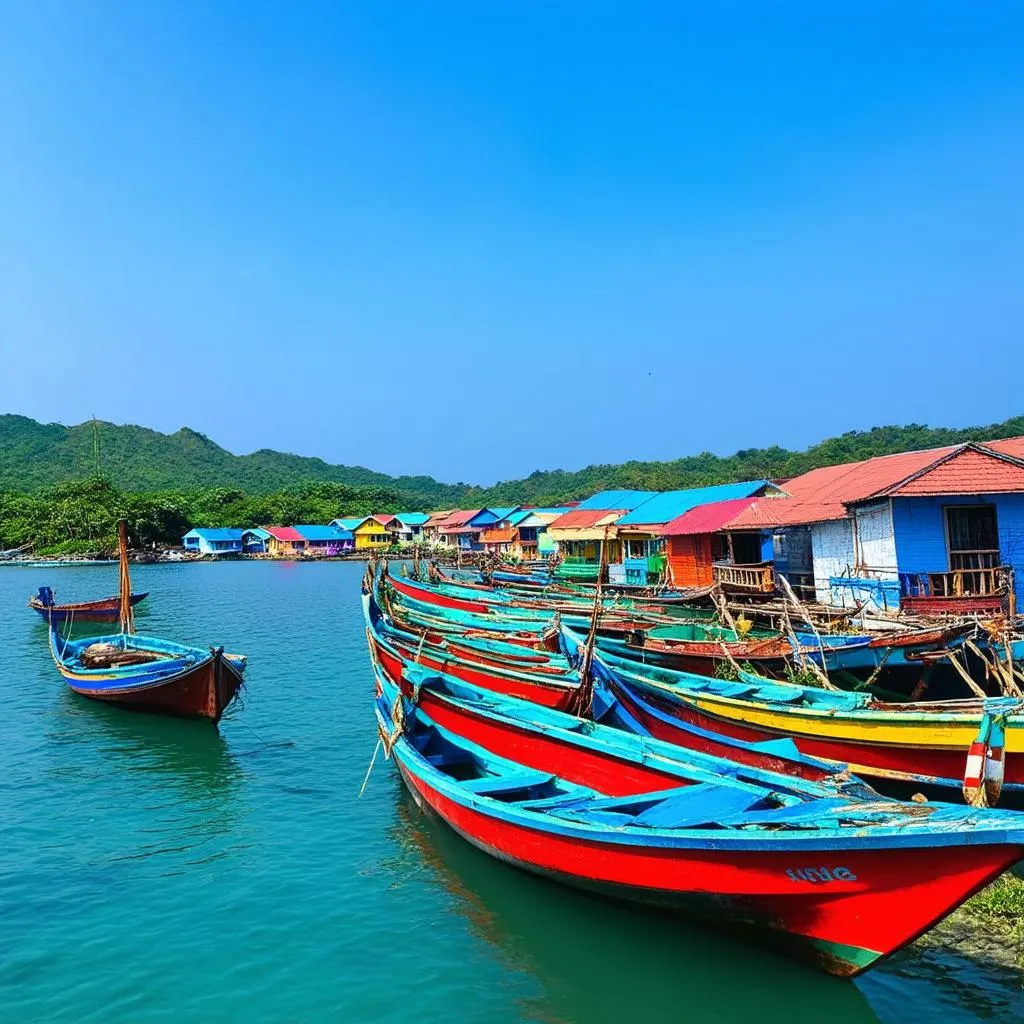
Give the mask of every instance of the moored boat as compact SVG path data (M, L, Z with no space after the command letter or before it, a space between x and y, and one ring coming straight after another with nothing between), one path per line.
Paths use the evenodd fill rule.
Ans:
M1001 784L1016 789L1024 785L1024 701L1017 698L975 698L947 701L895 703L880 701L868 693L830 690L769 679L741 671L737 680L718 679L635 662L604 651L599 661L631 689L644 695L664 712L688 724L750 742L790 737L802 752L850 764L851 770L870 780L907 778L947 786L964 777L968 752L989 716L1005 722L1005 747L990 744ZM579 649L582 639L565 629L570 646Z
M566 709L578 703L579 673L570 670L565 655L560 656L565 666L562 679L554 680L522 672L497 672L475 665L465 665L443 648L424 656L428 648L392 626L381 613L370 594L364 595L364 610L371 661L395 685L405 686L411 673L430 672L459 686L470 685L476 692L521 699L535 706ZM644 711L651 711L634 695L628 694L611 675L600 670L600 659L595 659L591 716L597 722L640 736L651 736L668 741L689 751L774 773L819 780L846 770L843 766L801 755L790 740L754 744L707 731L664 716L666 720L651 727L643 721ZM472 708L479 709L479 701Z
M92 601L62 604L55 604L52 588L43 586L39 588L39 592L28 600L28 607L36 611L49 622L72 625L75 621L100 622L117 622L120 617L120 597L116 596ZM133 607L140 603L148 596L147 592L130 594L130 600Z
M651 790L639 792L651 762L608 737L615 756L642 769L626 792L602 775L602 785L576 783L549 769L529 767L529 761L548 754L526 752L513 761L448 729L378 674L377 719L382 740L414 798L474 845L511 865L602 894L672 909L766 935L774 945L832 974L854 976L917 937L1020 858L1024 849L1024 827L1016 813L927 804L898 804L873 796L825 796L819 785L766 779L751 773L711 773L693 764L671 769ZM526 737L562 729L568 735L581 728L579 719L548 711L549 720L532 726L528 715L520 725Z
M120 631L114 635L73 640L62 637L55 622L50 625L50 649L54 662L69 687L82 696L135 709L182 717L205 719L217 723L242 686L246 660L244 656L225 653L223 648L202 649L163 639L134 635L125 523L118 524L121 560Z

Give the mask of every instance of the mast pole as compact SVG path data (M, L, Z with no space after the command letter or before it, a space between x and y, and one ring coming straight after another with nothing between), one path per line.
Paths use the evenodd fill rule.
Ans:
M120 629L123 634L132 634L134 630L133 612L131 602L131 584L128 565L126 521L122 518L118 523L120 586L119 594L120 602Z

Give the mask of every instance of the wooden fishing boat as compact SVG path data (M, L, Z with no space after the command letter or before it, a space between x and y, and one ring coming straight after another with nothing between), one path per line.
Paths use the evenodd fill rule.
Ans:
M853 760L856 773L889 792L905 797L921 790L941 794L944 799L961 799L970 740L982 726L986 711L998 713L1007 706L998 700L967 702L971 713L960 716L961 734L945 738L946 756L933 749L907 751L882 747L856 751L857 757L842 757L833 745L791 740L784 734L758 735L729 723L718 724L695 709L682 690L708 696L745 692L736 683L622 660L599 649L592 661L590 685L595 689L594 705L616 708L614 724L627 730L645 733L690 749L787 773L800 773L804 767L786 754L800 752L837 763ZM559 632L560 654L544 653L543 673L520 654L536 654L497 639L474 638L474 643L485 645L490 658L472 658L457 649L457 634L423 634L407 623L397 624L379 609L372 595L367 594L365 611L371 650L393 675L404 661L418 663L494 693L516 697L564 710L578 706L579 672L575 670L582 660L583 640L565 626ZM892 709L898 722L900 713L921 713L941 731L943 726L926 704L886 705L866 694L798 686L747 674L753 685L745 690L785 706L812 699L818 716L829 721L854 709ZM1013 778L1004 788L1014 801L1024 800L1024 788Z
M0 550L0 562L11 561L28 552L34 546L31 542L15 548Z
M709 771L704 765L647 761L644 752L602 733L591 747L579 743L574 749L589 752L606 742L605 753L633 767L629 783L619 781L620 775L589 770L573 757L565 770L589 781L576 783L550 768L529 767L550 759L549 734L570 745L580 732L580 720L548 711L542 723L525 716L517 723L525 736L543 745L518 760L503 757L443 726L379 675L375 709L381 740L415 799L474 845L511 865L605 895L678 910L718 926L726 924L767 937L773 945L829 973L852 977L913 940L1017 861L1024 852L1024 825L1015 813L926 804L896 804L878 797L823 794L821 785L745 772ZM663 774L653 788L640 792L653 767Z
M498 570L476 573L476 579L456 578L436 568L436 578L438 582L484 589L493 587L512 593L559 599L570 598L592 603L596 585L553 578L547 574L521 574ZM677 606L692 606L696 611L698 602L708 599L714 591L714 586L683 589L641 586L603 582L601 591L605 597L620 601L634 602L634 607L642 605L667 611Z
M988 716L1005 720L1005 755L998 749L1000 780L1016 789L1024 784L1024 701L1016 698L976 698L949 701L886 703L865 692L836 691L772 680L742 671L735 682L635 662L602 650L599 661L635 692L644 694L661 709L689 725L752 742L789 737L803 753L847 763L855 773L869 779L920 779L943 785L964 777L968 754ZM579 636L566 629L567 643L578 651L583 643Z
M54 593L50 587L40 587L38 594L31 597L27 605L49 622L60 624L79 622L117 622L120 617L120 597L116 596L92 601L63 604L54 604ZM148 596L148 592L130 595L131 606L136 606Z
M410 616L429 616L437 620L445 620L463 628L484 629L512 629L541 632L551 629L557 617L575 628L586 629L590 619L590 609L581 606L563 610L558 608L525 608L515 603L492 603L454 593L454 588L436 588L413 580L387 575L383 583L395 593L397 600ZM620 636L666 623L664 618L606 609L602 611L600 627L603 634Z
M443 675L457 685L471 684L478 692L518 698L542 706L564 709L579 703L579 674L570 670L564 655L560 655L565 666L561 686L527 672L517 673L489 671L476 666L470 675L444 649L427 661L422 644L411 644L409 636L394 628L380 612L370 594L364 597L364 611L372 661L396 686L411 673L425 671L440 675L437 665L443 666ZM657 736L688 750L771 772L818 780L846 771L845 766L801 755L794 744L787 740L753 744L716 734L665 716L666 721L655 730L643 724L620 692L611 688L620 684L608 674L595 671L592 681L591 717L596 721L639 736ZM631 695L629 699L636 704L640 701Z
M378 691L390 694L393 700L399 690L427 712L436 723L462 737L537 770L549 770L570 781L593 785L617 796L682 786L695 768L712 777L755 779L782 792L815 793L820 796L853 798L878 796L871 788L837 764L804 757L788 746L790 758L803 763L804 771L779 772L768 764L741 764L707 752L681 747L652 737L637 728L624 730L618 726L622 712L611 702L603 704L594 718L585 721L573 715L467 684L446 673L441 673L403 659L400 672L382 659L373 659Z
M246 660L244 656L225 653L222 647L205 650L162 639L134 635L125 525L122 521L119 526L121 578L120 607L120 632L114 635L73 640L62 638L56 623L50 623L50 649L54 662L69 687L79 695L135 709L181 717L208 719L216 724L242 687Z
M595 598L596 586L553 582L543 586L507 581L502 582L492 575L486 580L478 573L477 578L453 577L432 566L428 585L458 595L504 605L562 610L569 608L591 608ZM624 587L603 583L601 603L612 610L629 611L674 619L683 614L699 618L715 615L714 609L693 603L709 596L713 588L702 588L689 592L660 590L652 593L652 588Z

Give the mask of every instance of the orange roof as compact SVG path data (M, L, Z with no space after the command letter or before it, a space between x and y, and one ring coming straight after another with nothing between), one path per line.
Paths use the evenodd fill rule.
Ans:
M728 525L734 529L795 525L845 518L848 505L873 498L902 495L964 494L1024 491L1024 441L1024 437L1002 440L985 445L974 443L877 457L860 462L816 469L792 479L785 484L789 498L760 498Z
M925 496L934 495L1024 492L1024 462L1011 456L970 447L955 452L924 472L905 480L886 493L893 496Z
M483 530L480 536L480 541L485 544L490 543L510 543L514 538L515 530L512 528Z

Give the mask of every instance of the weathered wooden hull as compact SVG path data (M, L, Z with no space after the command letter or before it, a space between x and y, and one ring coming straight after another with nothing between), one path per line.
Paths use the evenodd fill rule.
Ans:
M497 672L486 666L465 666L452 659L423 656L426 648L390 634L383 637L369 596L363 599L371 657L386 677L398 687L408 666L424 666L503 697L512 697L550 708L566 711L576 698L577 676L566 673L560 681L528 673ZM687 725L666 715L661 722L647 722L630 704L624 687L609 685L607 722L631 732L645 733L672 743L683 749L720 758L756 769L818 782L836 773L836 766L801 756L792 743L784 742L759 746ZM595 666L597 685L614 684L614 677L599 663ZM626 709L625 719L614 710L615 700Z
M779 885L796 864L792 853L725 857L702 851L672 858L657 850L619 850L606 843L541 834L507 823L449 799L407 769L399 757L398 764L403 780L420 807L431 811L469 843L509 865L618 900L677 910L692 919L712 921L716 927L758 930L782 952L830 974L852 978L912 941L1019 860L1020 849L1011 845L992 847L966 865L960 850L872 852L856 855L839 849L826 858L855 879L856 892L843 892L847 885ZM905 898L906 891L914 891L913 901Z
M963 778L969 747L977 735L982 717L980 701L973 710L944 710L942 704L883 705L856 711L821 711L722 697L688 688L684 677L674 684L644 679L642 666L622 679L659 709L686 725L755 744L782 738L791 739L803 754L849 764L858 775L873 780L891 780L903 776L945 787L956 787ZM1024 738L1019 727L1006 730L1005 784L1016 788L1024 783ZM665 735L652 725L655 735Z
M575 685L570 682L538 676L527 678L482 665L478 667L457 661L443 659L427 648L418 649L391 639L391 642L400 653L410 660L431 669L448 673L458 679L494 692L534 702L542 706L563 709L569 705L575 692ZM372 631L370 635L371 654L383 664L389 676L400 679L402 668L401 660Z
M44 619L56 625L72 624L76 622L90 622L113 623L118 621L120 612L119 597L114 597L88 602L46 606L35 596L29 599L28 605ZM131 603L134 607L147 597L148 593L131 594Z
M131 709L185 718L206 719L216 724L242 688L246 658L224 653L223 649L214 649L204 652L163 641L152 641L154 650L164 655L171 653L165 660L115 668L86 670L75 666L67 656L67 645L63 649L51 630L51 648L57 667L70 689L81 696ZM137 650L147 651L146 638L131 638Z

